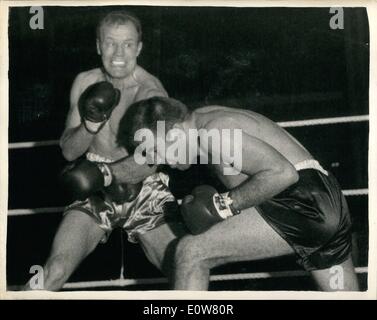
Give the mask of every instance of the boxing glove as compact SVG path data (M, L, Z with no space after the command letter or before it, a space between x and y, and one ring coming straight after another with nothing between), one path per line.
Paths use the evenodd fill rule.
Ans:
M212 186L204 185L195 188L192 192L192 194L185 197L182 202L181 209L181 214L186 225L192 234L196 235L205 232L215 224L220 222L236 214L240 213L239 211L234 209L232 205L232 200L228 195L228 193L220 194Z
M101 190L112 183L112 173L107 164L92 162L85 159L74 163L67 166L63 171L60 178L63 185L73 199L83 200L87 198L91 195Z
M73 199L83 200L95 193L102 190L108 195L111 201L119 204L132 201L137 197L142 187L142 183L133 184L125 183L121 184L116 182L108 165L104 163L97 163L86 160L82 160L76 163L68 165L63 171L61 177L61 181L70 194Z
M133 184L125 183L121 184L117 183L112 183L112 184L104 189L104 192L109 196L110 200L118 204L120 204L133 201L138 195L140 192L142 188L142 183Z
M90 85L81 95L78 102L79 113L86 129L90 132L94 134L98 132L109 118L113 110L120 100L120 91L114 87L111 83L104 81Z

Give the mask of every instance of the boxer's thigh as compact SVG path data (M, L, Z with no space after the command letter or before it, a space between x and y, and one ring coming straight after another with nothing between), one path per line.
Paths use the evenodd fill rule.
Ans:
M245 210L240 214L215 225L204 233L199 235L186 237L183 241L186 245L182 252L187 252L196 253L196 257L207 261L210 267L225 263L238 261L266 259L295 253L288 243L264 220L255 208L250 208Z
M76 262L79 261L87 255L94 249L104 236L105 232L98 225L93 218L81 211L77 210L69 210L64 216L56 234L52 245L51 256L62 255L69 260L71 259Z
M181 223L165 223L149 231L138 236L139 242L149 261L153 264L158 268L166 273L171 266L172 261L173 263L175 248L179 238L184 234L186 234L186 230L183 228Z

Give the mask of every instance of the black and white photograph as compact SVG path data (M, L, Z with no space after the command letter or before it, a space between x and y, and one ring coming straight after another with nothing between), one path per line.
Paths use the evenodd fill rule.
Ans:
M257 292L277 292L296 292L368 294L376 286L370 282L371 220L369 198L370 93L371 27L370 11L361 1L359 6L287 6L253 6L252 0L244 6L220 5L135 5L87 2L70 5L60 2L43 5L35 1L29 5L9 4L7 15L7 48L2 50L8 57L8 152L8 169L0 175L8 183L5 247L6 267L4 277L7 294L31 294L35 292L106 292L153 291L185 293L192 292L232 292L243 294Z

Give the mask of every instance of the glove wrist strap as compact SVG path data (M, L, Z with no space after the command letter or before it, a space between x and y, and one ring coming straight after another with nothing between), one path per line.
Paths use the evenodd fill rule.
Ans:
M225 204L229 207L233 215L237 215L241 213L241 211L237 209L234 208L233 203L233 199L230 197L229 192L224 192L226 193L222 193L221 195L224 199Z
M112 173L110 168L107 164L103 163L97 163L97 165L99 169L103 175L104 179L104 187L105 187L109 186L112 182L113 178Z
M235 210L232 205L233 201L229 195L229 191L225 193L219 194L214 194L213 198L213 202L216 208L219 215L222 219L226 219L236 214L240 213L240 211Z
M98 133L103 127L106 122L106 120L102 121L98 127L94 130L90 128L88 124L94 122L92 122L88 120L83 119L82 121L87 132L88 132L93 135Z

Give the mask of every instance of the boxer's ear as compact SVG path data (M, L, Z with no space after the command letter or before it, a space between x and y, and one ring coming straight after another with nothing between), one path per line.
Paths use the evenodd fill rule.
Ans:
M184 130L184 127L182 123L178 122L173 125L173 129Z
M141 42L138 42L137 52L136 56L138 57L143 47L143 42L139 41Z
M167 141L171 141L185 139L186 137L186 133L185 135L184 127L179 123L177 123L173 125L172 129L171 129L167 132L166 137Z
M97 54L100 55L101 55L100 42L101 41L97 38L96 42Z

